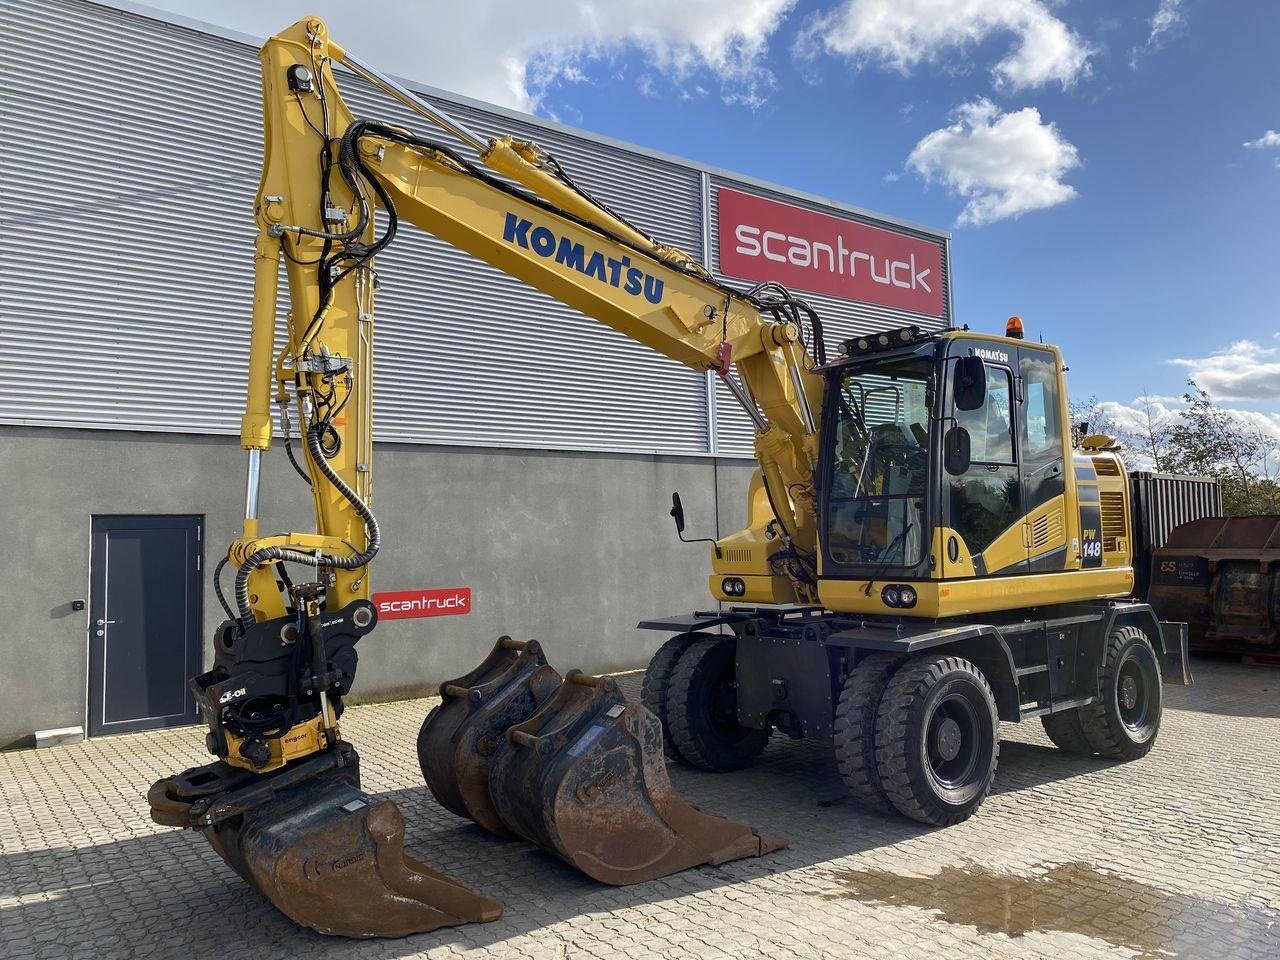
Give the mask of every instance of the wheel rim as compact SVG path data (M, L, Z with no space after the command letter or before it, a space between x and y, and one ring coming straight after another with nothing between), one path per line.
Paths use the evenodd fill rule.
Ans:
M968 698L958 693L953 693L942 698L933 708L926 727L925 752L930 776L942 790L952 791L964 788L972 782L979 767L982 754L979 722L976 711Z
M1121 722L1131 735L1140 736L1145 734L1151 721L1153 672L1151 666L1138 657L1131 655L1122 662L1117 673L1116 688L1117 707Z

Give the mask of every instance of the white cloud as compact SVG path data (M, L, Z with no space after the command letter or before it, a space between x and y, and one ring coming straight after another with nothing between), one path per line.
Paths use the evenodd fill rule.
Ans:
M227 26L259 36L274 34L291 22L313 13L325 19L337 40L380 70L528 112L536 109L551 87L560 82L583 82L583 64L639 51L651 68L681 83L707 74L722 86L725 99L753 106L762 102L773 81L763 61L768 44L796 0L541 0L473 0L441 6L435 13L415 0L384 0L375 4L354 5L333 0L284 0L266 5L258 0L225 0L213 6L206 0L151 0L157 5L197 19L214 19Z
M1186 17L1183 8L1183 0L1160 0L1157 8L1149 22L1149 34L1144 44L1131 50L1130 67L1137 67L1139 59L1145 54L1153 53L1163 47L1165 43L1184 29L1186 25Z
M1063 138L1055 124L1043 122L1037 109L1029 107L1003 114L990 100L982 98L956 108L954 124L932 132L918 142L905 163L927 182L940 182L967 201L957 223L978 226L1064 203L1078 194L1062 177L1080 164L1077 148Z
M1171 363L1186 368L1188 376L1217 400L1232 401L1280 400L1280 347L1268 347L1252 340L1241 340L1205 357L1188 359L1184 358L1174 359Z
M1088 73L1093 48L1050 11L1054 4L1045 0L844 0L834 9L813 15L806 23L797 47L810 56L816 50L849 57L859 64L878 62L906 73L921 63L939 62L947 53L965 52L991 38L1011 33L1014 46L992 67L997 85L1015 90L1057 82L1066 88Z
M1101 401L1087 415L1105 431L1124 437L1126 442L1124 455L1129 466L1148 469L1154 466L1148 443L1144 448L1144 438L1150 437L1153 431L1158 435L1181 422L1181 412L1187 407L1180 397L1138 397L1129 402ZM1280 440L1280 414L1219 405L1215 396L1215 403L1241 427Z
M1262 136L1254 140L1248 141L1243 143L1244 147L1250 149L1261 149L1280 148L1280 133L1275 130L1268 129Z

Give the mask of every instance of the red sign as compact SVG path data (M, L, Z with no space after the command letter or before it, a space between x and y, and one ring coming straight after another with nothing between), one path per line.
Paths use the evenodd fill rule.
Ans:
M376 609L379 619L398 619L467 614L471 613L471 587L456 587L454 588L426 589L376 593L370 598Z
M941 317L944 312L941 244L725 188L718 189L719 268L724 275L750 280L773 280L789 287Z

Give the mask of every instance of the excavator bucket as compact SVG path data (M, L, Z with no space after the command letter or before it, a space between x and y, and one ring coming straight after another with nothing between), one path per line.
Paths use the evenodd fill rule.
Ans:
M1188 623L1189 642L1192 649L1258 655L1269 659L1280 656L1280 517L1276 516L1208 517L1175 527L1164 546L1154 552L1148 600L1161 619Z
M357 754L350 745L340 741L335 748L269 774L259 776L218 761L156 782L148 794L153 820L160 824L200 830L222 858L291 920L325 934L357 938L397 937L465 923L491 921L501 916L501 905L470 890L404 853L404 818L393 802L360 791Z
M467 675L441 686L442 702L429 713L420 730L417 749L424 780L439 803L456 815L469 818L496 836L514 838L495 810L489 792L489 767L509 727L529 719L558 690L562 682L559 673L549 666L538 641L519 642L503 635L485 660Z
M534 716L510 729L490 768L490 794L500 818L512 830L599 881L614 885L636 884L696 866L762 855L787 845L786 839L760 835L754 828L700 811L679 798L666 773L661 723L643 704L628 704L615 682L571 670L557 692Z

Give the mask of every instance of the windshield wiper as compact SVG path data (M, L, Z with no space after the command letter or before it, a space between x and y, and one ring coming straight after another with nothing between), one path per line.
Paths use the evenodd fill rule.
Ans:
M906 536L912 529L914 524L910 521L900 533L893 538L882 554L880 563L877 567L868 581L863 594L869 597L873 586L890 564L890 559L894 549Z

